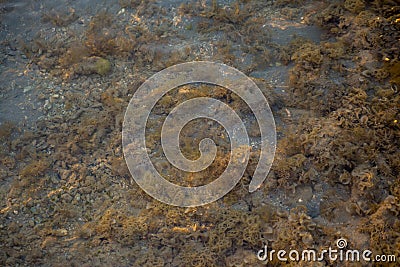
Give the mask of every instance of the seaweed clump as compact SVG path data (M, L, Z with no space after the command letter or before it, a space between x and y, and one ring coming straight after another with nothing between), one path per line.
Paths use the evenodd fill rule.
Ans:
M365 1L341 1L327 6L324 11L314 17L316 22L328 30L327 36L331 40L315 44L305 41L301 44L293 45L287 51L296 66L291 70L290 87L294 97L286 102L293 109L303 108L314 111L317 115L311 119L307 112L299 121L298 126L286 132L284 137L278 142L278 152L273 168L278 187L295 188L302 183L310 183L316 191L324 188L317 214L331 223L348 223L346 227L341 228L342 233L353 227L358 228L357 235L368 241L361 243L355 239L351 241L362 247L367 245L382 254L395 254L398 258L398 249L394 244L399 233L398 206L398 175L400 168L399 132L400 98L398 87L398 49L396 49L398 40L398 7L387 2L381 5ZM310 242L308 246L324 246L316 241L321 234L337 238L335 230L328 227L315 227L315 231L303 232L305 240ZM289 246L290 242L298 239L291 237L286 244L283 238L279 236L279 241L274 246ZM303 245L302 241L295 245Z
M43 14L42 17L42 21L45 22L49 22L55 26L64 27L70 24L76 20L78 19L78 15L76 14L74 9L71 8L67 11L60 11L52 10Z
M365 9L365 5L364 1L360 0L346 0L344 3L344 7L348 10L355 14L358 14Z
M116 57L131 57L135 52L139 57L143 52L147 53L142 57L146 60L148 49L144 45L155 38L149 31L140 25L136 25L124 28L118 22L113 15L104 11L102 11L92 17L88 25L83 34L79 37L75 35L63 37L55 36L45 38L43 33L38 33L31 44L21 41L21 49L41 67L49 71L56 76L62 76L66 79L75 78L79 75L85 75L98 74L103 76L110 72L112 59ZM74 17L74 12L64 22L62 15L50 13L44 16L44 19L56 24L68 27Z
M145 239L148 233L148 223L146 217L141 217L129 216L113 209L109 209L103 214L96 225L94 229L96 233L96 238L105 238L113 240L126 246L135 244L137 242L142 239Z

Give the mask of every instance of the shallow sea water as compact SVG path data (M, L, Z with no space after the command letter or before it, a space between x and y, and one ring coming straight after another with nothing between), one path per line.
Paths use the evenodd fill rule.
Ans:
M382 56L377 51L381 43L363 49L361 32L369 27L360 22L361 10L338 1L337 8L324 1L159 1L122 0L118 1L45 1L0 1L0 217L0 266L23 266L263 266L256 253L266 244L274 249L320 249L335 245L337 238L345 238L353 249L371 249L376 253L399 255L392 245L386 251L376 237L380 229L390 244L398 233L398 201L399 167L396 159L399 154L398 140L399 98L391 74L379 79L374 71L384 69L385 60L396 63L389 54ZM193 159L199 156L198 141L208 136L218 144L217 158L209 168L197 174L181 172L169 164L162 150L159 130L168 113L178 104L190 98L208 95L234 107L250 132L252 151L249 164L242 179L231 192L218 201L201 207L183 208L166 205L150 197L137 185L126 167L122 145L122 122L130 99L141 83L159 71L175 64L200 60L224 63L243 72L257 84L267 99L274 115L277 132L277 149L272 170L259 190L249 194L248 186L258 160L260 138L254 116L236 95L212 85L183 86L164 96L155 107L146 128L146 145L154 165L166 180L184 185L197 186L216 179L226 167L230 151L229 139L218 124L205 120L193 122L181 132L180 144L184 155ZM339 262L324 260L314 266L343 266ZM387 98L393 103L374 113ZM370 136L388 136L381 144ZM371 4L367 9L376 16L376 7ZM306 266L307 262L299 261L290 266ZM274 259L270 266L279 266L283 263Z

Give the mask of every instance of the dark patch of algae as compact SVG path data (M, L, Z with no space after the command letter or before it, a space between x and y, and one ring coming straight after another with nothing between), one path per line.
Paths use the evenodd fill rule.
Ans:
M319 4L317 12L311 8L305 16L309 22L320 26L333 41L316 44L300 38L286 46L268 48L268 31L261 35L253 29L265 22L262 16L252 16L272 3L263 4L258 1L239 1L224 9L215 1L204 7L191 3L182 5L179 10L183 16L200 18L196 29L199 33L224 32L227 39L216 44L219 49L216 57L225 63L238 64L231 48L238 36L245 52L264 55L256 59L246 72L250 72L272 56L267 49L272 49L283 64L291 64L289 99L279 99L288 108L302 108L310 114L289 125L279 142L272 172L258 194L251 195L245 190L255 166L251 163L246 175L231 193L218 202L196 208L171 207L154 200L141 191L136 184L128 182L129 176L122 154L120 131L123 113L129 99L126 88L118 87L117 80L101 94L87 92L86 98L93 100L95 108L89 108L77 94L72 92L66 96L65 110L69 116L39 122L34 132L3 124L0 133L1 148L0 179L2 184L13 181L0 189L1 206L0 229L0 265L95 266L262 266L255 255L267 240L270 249L299 250L313 248L319 251L329 246L335 247L334 241L343 236L354 249L370 249L375 253L400 255L400 131L399 54L398 43L400 8L394 1L376 1L346 0L328 4ZM138 87L148 73L179 62L190 60L190 48L183 52L168 56L150 48L152 44L162 42L162 38L143 24L122 25L109 13L101 12L91 20L82 37L68 43L38 37L30 44L21 42L20 49L44 71L66 82L85 76L102 79L116 71L111 63L125 57L134 60L134 70L139 73L131 87ZM306 206L299 205L288 210L262 202L274 190L296 191L302 185L324 192L317 215L312 217ZM149 1L120 1L121 6L136 11L137 16L151 16L166 12ZM43 18L57 26L65 26L75 21L75 14L47 13ZM276 1L275 8L300 8L306 1ZM215 90L213 94L235 105L235 98ZM171 97L158 104L168 110L178 99ZM314 266L340 266L340 262L323 261ZM160 133L151 133L146 137L156 145ZM308 266L307 262L288 262L287 266ZM223 168L225 161L222 149L219 165ZM269 266L281 266L276 258ZM397 266L397 262L383 266ZM84 113L77 108L85 106Z

